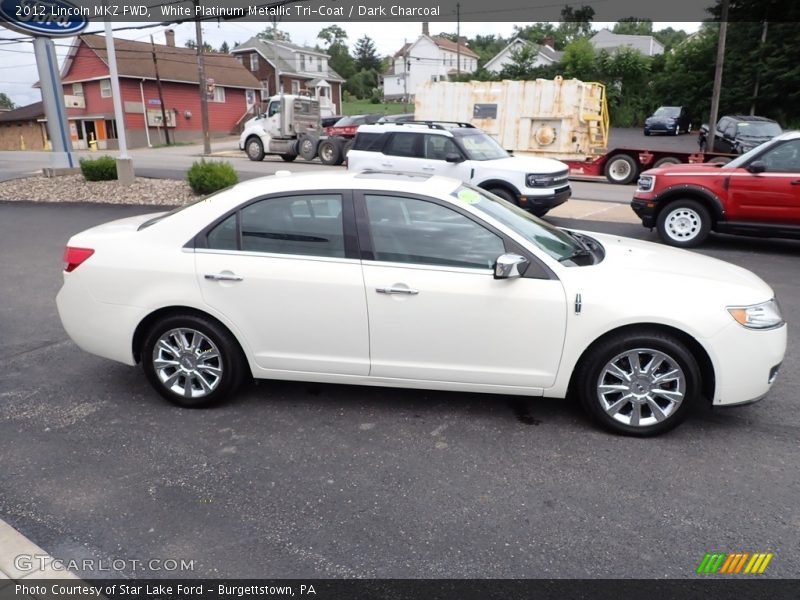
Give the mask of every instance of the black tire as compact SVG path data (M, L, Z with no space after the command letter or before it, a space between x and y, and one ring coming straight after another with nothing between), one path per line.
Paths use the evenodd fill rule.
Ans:
M719 164L725 164L729 163L732 159L728 157L715 157L711 158L708 162L710 163Z
M302 135L298 141L298 154L306 161L312 161L317 155L317 141L314 137L307 135Z
M288 162L292 162L297 158L297 154L282 154L280 155L283 161Z
M644 129L643 132L644 136L650 136L651 134L651 133L648 129Z
M605 166L605 176L611 183L622 184L628 184L635 180L638 173L638 164L632 157L626 154L616 154L608 159Z
M486 190L491 193L511 203L512 204L519 205L518 198L513 195L508 189L500 187L496 187Z
M680 159L673 157L664 157L655 162L653 166L656 168L668 165L681 164Z
M148 381L160 395L172 403L185 408L203 408L219 403L234 392L242 382L246 367L246 361L237 342L228 331L212 320L193 315L173 315L157 321L146 334L142 348L141 360ZM167 343L174 351L167 350L165 346L157 346L162 339L170 339ZM155 361L159 360L177 363L174 367L163 362L161 368L156 367ZM193 352L185 348L186 341L197 345ZM200 382L200 378L207 384L208 392ZM183 330L183 345L178 341ZM215 350L218 358L211 355ZM175 385L169 386L170 381Z
M342 149L342 157L346 159L347 156L349 152L352 148L354 144L354 139L349 139L344 145Z
M336 141L329 139L322 141L319 145L319 157L322 164L329 165L337 165L342 163L341 148L340 146Z
M701 395L702 379L696 359L682 341L673 335L655 330L642 329L618 334L600 342L583 357L576 372L575 387L584 409L603 427L618 434L640 437L654 436L673 429L683 421L691 407ZM631 352L639 364L637 371L626 355ZM619 370L631 376L630 382L618 375ZM665 373L676 368L678 375L663 377ZM609 386L621 386L618 391ZM647 366L653 367L649 374ZM600 385L608 386L603 390Z
M246 140L245 147L246 154L251 161L262 161L265 155L263 143L257 136L252 136Z
M549 211L551 209L547 208L538 208L536 209L532 209L531 208L530 213L537 217L542 217L546 215Z
M707 208L697 201L692 199L678 199L670 203L662 209L657 218L657 230L662 241L669 245L684 248L696 247L704 242L708 236L712 225L712 220Z

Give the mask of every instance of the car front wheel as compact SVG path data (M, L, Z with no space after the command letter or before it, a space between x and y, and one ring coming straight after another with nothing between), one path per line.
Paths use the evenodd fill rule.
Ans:
M686 346L674 336L658 331L644 331L621 334L606 340L591 350L582 363L578 376L578 391L581 402L589 414L605 428L620 434L643 437L663 433L677 426L685 417L690 406L700 395L701 376L697 362Z
M148 380L160 395L169 401L182 407L195 408L210 406L224 399L238 387L243 377L244 361L237 343L226 330L214 322L198 316L187 315L168 317L157 322L150 329L144 341L142 355L142 363Z
M711 227L711 220L708 210L697 201L688 199L671 202L659 215L657 221L657 228L659 235L663 241L672 246L687 248L699 245L708 237Z

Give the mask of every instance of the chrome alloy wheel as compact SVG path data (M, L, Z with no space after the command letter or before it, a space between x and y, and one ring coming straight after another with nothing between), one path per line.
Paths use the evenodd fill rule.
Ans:
M334 151L332 146L328 144L324 144L320 149L319 153L321 159L327 162L333 162Z
M219 386L223 373L221 355L216 345L207 337L197 330L188 328L171 329L159 337L153 349L152 361L156 375L163 385L173 393L186 398L202 398L213 392Z
M625 425L633 427L647 427L666 420L674 414L684 399L686 392L686 377L680 365L670 356L660 351L647 348L637 348L619 354L606 363L600 372L597 382L597 395L601 408L613 419Z
M692 240L699 234L702 228L702 218L695 210L685 207L680 207L670 212L667 216L665 222L665 231L670 238L676 241L685 242Z

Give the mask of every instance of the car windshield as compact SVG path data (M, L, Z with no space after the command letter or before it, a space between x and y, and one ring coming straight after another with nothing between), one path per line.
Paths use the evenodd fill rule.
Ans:
M745 136L755 136L759 137L774 136L780 135L782 131L781 127L776 123L768 122L742 122L737 124L737 134Z
M574 238L564 231L549 224L515 205L472 185L464 184L453 192L452 196L470 205L511 229L527 240L534 244L556 260L567 259L583 249L581 244Z
M483 132L477 131L473 133L458 135L457 139L470 160L489 160L502 158L506 158L510 155L496 140Z
M667 117L676 117L680 115L680 111L679 107L659 107L652 116Z

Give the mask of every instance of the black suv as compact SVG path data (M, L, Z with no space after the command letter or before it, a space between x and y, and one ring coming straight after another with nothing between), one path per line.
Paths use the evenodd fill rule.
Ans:
M709 148L707 139L709 131L708 125L703 125L700 130L698 142L702 151L706 151L737 154L742 154L782 133L780 125L773 120L764 117L741 115L723 116L717 124L713 146Z

